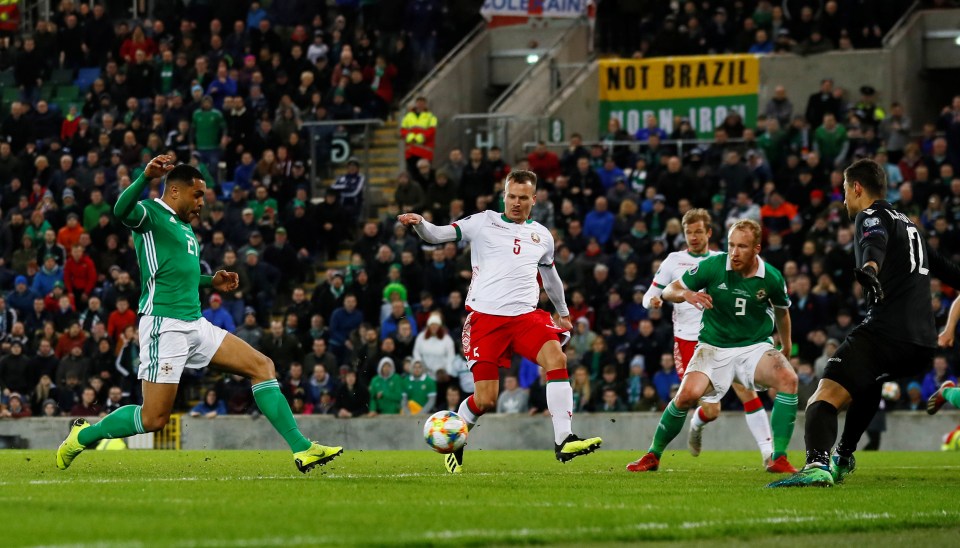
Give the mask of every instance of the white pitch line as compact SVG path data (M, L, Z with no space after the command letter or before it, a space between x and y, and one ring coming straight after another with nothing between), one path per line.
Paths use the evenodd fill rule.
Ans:
M419 541L454 540L463 538L507 540L529 538L550 535L629 533L668 529L677 525L665 522L641 522L615 527L533 528L523 528L504 532L486 529L444 530L430 531L421 536L405 538L393 538L392 541L413 542ZM349 540L342 537L288 536L275 536L249 539L212 539L182 540L171 545L180 548L200 547L204 548L239 547L341 544ZM772 516L764 518L687 522L679 526L685 529L701 529L721 526L760 525L776 525L816 521L823 516L806 515L802 516ZM874 521L908 517L918 518L937 517L960 518L960 512L942 510L933 512L915 512L904 514L853 512L836 511L835 515L842 518ZM145 546L143 542L117 542L78 543L57 545L40 545L35 548L137 548Z

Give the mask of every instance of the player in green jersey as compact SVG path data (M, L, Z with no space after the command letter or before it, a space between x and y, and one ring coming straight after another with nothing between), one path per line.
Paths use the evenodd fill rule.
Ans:
M786 458L786 450L793 433L797 409L797 376L788 360L791 348L790 302L781 272L759 258L761 231L759 224L751 220L740 220L731 226L728 238L728 252L711 257L690 268L680 279L673 282L664 289L663 298L675 303L686 302L704 310L699 340L677 394L664 412L648 453L626 467L630 472L657 471L661 456L666 447L682 430L688 412L701 398L707 402L719 402L735 380L750 390L776 389L777 393L771 417L773 437L773 461L767 470L775 473L796 472ZM771 334L775 326L782 342L782 351L775 350Z
M172 156L160 155L149 162L142 175L121 194L114 208L115 217L134 232L134 242L140 266L142 294L139 304L140 363L139 377L143 382L143 405L124 405L92 426L81 418L74 421L70 434L57 450L57 466L65 470L80 452L103 439L120 438L161 429L167 424L184 367L201 368L211 364L224 371L251 379L254 397L260 410L290 446L297 467L303 472L329 461L342 453L342 447L326 447L310 441L301 434L285 398L281 393L272 361L237 337L211 324L201 316L198 288L211 287L222 292L235 291L239 279L236 273L219 271L213 276L201 276L199 260L200 250L190 222L203 209L206 187L202 174L191 165L171 165ZM151 179L165 177L162 198L139 200Z

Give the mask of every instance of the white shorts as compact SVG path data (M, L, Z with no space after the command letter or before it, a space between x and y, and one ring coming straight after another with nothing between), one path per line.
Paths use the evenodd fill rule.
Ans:
M138 378L157 383L178 384L184 368L200 369L207 366L227 335L227 331L215 326L203 317L193 321L186 321L170 318L145 315L140 318L139 327L140 349L140 362Z
M705 374L711 381L714 388L703 395L702 401L709 403L718 403L730 388L733 381L738 382L748 389L756 391L765 391L767 387L755 384L754 376L759 361L767 351L776 349L770 343L764 342L744 347L728 348L721 348L700 342L697 346L686 370L685 377L694 371Z

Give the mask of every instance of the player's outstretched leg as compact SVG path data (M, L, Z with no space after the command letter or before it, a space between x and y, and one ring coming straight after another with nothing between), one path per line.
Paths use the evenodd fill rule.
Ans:
M163 384L143 381L144 405L129 405L121 407L92 425L82 418L74 421L69 434L57 450L57 465L60 470L66 469L85 448L96 445L100 440L121 438L162 429L166 425L177 391L177 384Z
M956 408L960 408L960 390L953 381L948 380L943 382L938 390L928 398L926 410L928 414L932 415L936 414L943 405L948 402Z
M707 390L711 385L709 378L702 372L688 370L685 374L678 393L670 402L661 417L659 424L648 452L638 460L628 464L626 470L633 472L656 471L659 467L659 462L663 452L667 446L682 430L689 410Z
M227 334L210 362L216 366L229 372L244 376L251 379L254 398L261 412L288 444L293 453L295 465L303 474L317 466L322 466L343 453L342 447L330 447L321 445L306 438L300 431L288 404L280 389L272 360L254 349L242 340L231 334Z

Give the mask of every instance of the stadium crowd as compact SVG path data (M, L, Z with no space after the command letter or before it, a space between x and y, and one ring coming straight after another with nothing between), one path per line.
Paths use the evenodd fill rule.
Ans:
M597 7L597 46L599 51L626 57L644 57L736 53L784 54L812 55L830 51L880 47L884 36L915 0L891 0L880 2L865 0L716 0L667 2L639 0L602 0ZM928 0L922 3L924 8L955 7L951 0Z
M541 180L533 217L558 234L557 268L565 285L576 332L566 350L578 412L662 410L680 381L673 370L671 310L645 310L640 303L661 259L684 246L680 216L692 207L704 207L714 216L713 243L723 250L725 229L735 218L754 218L764 226L763 258L783 271L789 283L801 406L816 386L831 352L865 313L864 299L852 276L852 234L842 203L842 168L855 158L871 156L887 166L891 201L924 228L930 245L957 257L960 249L960 96L935 120L913 123L900 105L883 103L880 91L864 86L856 99L825 78L819 90L777 89L754 128L732 113L708 145L673 147L662 140L696 138L683 119L669 135L652 118L633 136L614 121L589 146L576 134L558 155L544 145L509 165L499 148L447 151L396 177L394 200L379 219L367 221L352 235L335 191L311 201L300 120L385 113L393 99L380 96L395 66L394 98L418 75L402 31L361 10L301 15L276 33L272 22L283 18L254 2L220 3L208 17L138 25L65 1L53 24L1 54L23 85L23 96L0 126L0 290L0 416L104 414L139 397L137 315L140 275L129 232L113 220L111 204L154 154L170 151L206 171L210 188L201 220L194 221L204 269L238 271L241 285L235 293L202 293L203 316L258 348L274 361L294 412L349 417L456 409L473 384L458 350L471 271L469 252L454 242L432 249L395 221L397 213L417 210L436 223L448 223L482 209L503 207L497 197L510 168L531 168ZM249 381L214 371L186 371L177 407L200 416L257 412ZM60 113L43 99L47 55L32 54L53 44L63 68L78 54L77 66L102 65L102 72L78 108ZM545 380L537 365L518 359L506 376L497 412L546 413ZM906 382L896 408L919 409L958 358L953 349L937 359L929 375ZM352 252L347 267L324 269L333 250L323 243L342 239ZM955 291L934 282L935 312L940 327ZM224 161L235 185L227 197L217 192L217 164ZM79 27L80 46L63 45L61 31ZM421 8L424 0L410 0L405 9Z

